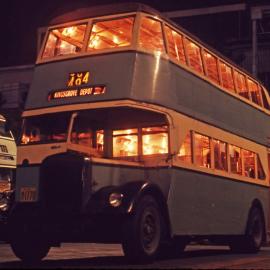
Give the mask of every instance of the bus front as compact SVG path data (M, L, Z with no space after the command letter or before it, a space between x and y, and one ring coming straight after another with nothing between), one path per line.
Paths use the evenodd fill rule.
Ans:
M165 52L161 31L161 22L156 20L152 14L129 10L128 12L119 11L112 15L93 16L89 19L80 19L70 22L63 22L61 17L55 20L55 25L48 28L43 47L38 58L33 80L24 111L22 132L18 148L18 167L17 171L15 205L11 218L12 233L11 246L18 257L27 261L44 258L51 246L58 245L64 241L123 242L123 224L128 214L132 212L138 193L152 189L160 204L168 194L170 174L170 154L169 135L171 127L171 117L164 109L141 102L152 100L157 96L161 98L161 90L156 87L159 83L159 71L160 56ZM155 54L149 56L155 64L155 68L140 57L136 49L141 44L156 47ZM157 247L152 248L150 244L158 246L154 237L146 246L146 256L156 253ZM141 79L139 83L138 68L142 64L146 69L140 72ZM130 254L129 249L133 242L128 239L126 252ZM151 82L151 85L144 86L144 81ZM148 39L150 35L154 39L155 43ZM156 183L150 184L153 178ZM144 235L148 240L150 235Z

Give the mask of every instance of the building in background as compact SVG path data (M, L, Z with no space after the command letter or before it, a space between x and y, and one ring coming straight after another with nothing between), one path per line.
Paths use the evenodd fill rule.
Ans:
M15 137L17 137L19 132L18 126L20 128L21 120L21 114L23 110L28 91L32 80L33 72L34 65L27 65L23 66L16 66L4 68L0 68L0 109L1 113L9 120L10 127Z
M211 45L211 46L260 79L266 87L270 90L270 5L259 4L254 6L255 1L239 1L234 4L225 4L221 1L218 6L208 6L196 8L181 9L181 3L179 3L179 7L175 7L176 3L169 11L163 11L165 15L188 30L190 32L197 36L204 42ZM0 68L0 113L10 120L12 130L16 137L19 134L20 118L29 87L31 83L34 64L34 59L41 45L47 27L41 27L36 30L37 34L31 42L36 43L37 51L33 51L32 63L23 63L23 65L17 66L4 67ZM152 6L159 10L161 9L157 6ZM163 9L167 8L163 4Z

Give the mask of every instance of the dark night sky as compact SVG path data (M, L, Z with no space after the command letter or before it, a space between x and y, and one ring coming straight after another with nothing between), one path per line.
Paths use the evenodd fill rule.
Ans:
M15 65L33 64L35 60L36 48L36 32L38 27L47 25L49 20L55 15L72 9L76 7L97 5L113 3L139 2L150 5L160 11L169 11L182 9L197 8L209 6L215 6L224 4L247 3L253 5L257 3L268 3L269 5L270 0L265 1L251 0L173 0L143 0L139 1L109 0L48 0L43 1L35 0L10 0L5 3L4 8L1 8L0 20L2 28L1 30L0 55L0 67ZM183 20L184 26L190 31L194 30L195 34L199 34L201 39L204 40L204 35L198 28L200 24L197 18L187 20ZM213 24L211 27L211 31L205 32L205 41L207 42L212 31L217 31L219 30L214 28ZM211 45L215 46L215 42ZM226 29L221 30L226 31Z

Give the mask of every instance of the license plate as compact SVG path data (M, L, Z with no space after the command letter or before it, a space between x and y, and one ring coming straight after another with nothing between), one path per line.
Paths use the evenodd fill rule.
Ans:
M20 190L20 201L25 202L29 202L36 201L36 194L37 196L36 188L34 187L22 187Z

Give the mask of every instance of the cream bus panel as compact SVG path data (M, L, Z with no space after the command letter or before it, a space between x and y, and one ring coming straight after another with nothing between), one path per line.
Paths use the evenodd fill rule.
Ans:
M40 164L46 157L59 153L66 152L67 147L65 143L58 143L56 144L51 144L23 146L18 146L18 152L19 152L17 165L22 165L24 161L26 161L30 164Z

